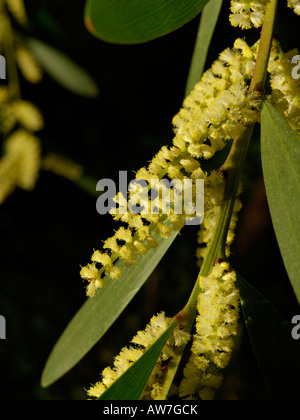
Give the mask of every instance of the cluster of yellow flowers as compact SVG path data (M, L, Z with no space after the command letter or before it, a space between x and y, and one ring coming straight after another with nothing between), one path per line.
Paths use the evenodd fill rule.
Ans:
M231 10L230 21L233 26L238 26L244 29L249 29L253 27L258 28L262 26L267 5L271 0L231 0ZM300 0L288 0L288 6L293 9L296 14L300 15Z
M19 187L25 190L32 190L35 186L39 171L40 163L40 154L41 152L39 139L32 134L22 129L20 129L11 134L5 145L5 153L0 162L0 204L5 200L7 196L13 192L16 187Z
M273 104L285 117L293 129L300 135L300 79L298 77L293 77L293 71L295 68L296 63L293 63L293 57L299 57L299 53L297 49L295 49L287 53L283 52L278 42L274 42L272 47L269 65L270 81L272 89L272 93L269 99Z
M158 203L159 211L134 214L128 210L128 201L120 192L115 198L118 208L111 211L115 220L126 223L127 227L121 227L112 238L105 241L103 247L106 252L95 251L92 257L92 263L82 268L81 273L82 278L88 280L87 295L92 297L97 289L103 287L103 274L107 275L114 279L119 278L123 271L113 263L120 258L127 266L135 263L137 256L145 254L148 249L158 246L153 233L163 238L168 238L173 230L177 231L184 227L186 220L192 216L183 210L182 214L175 214L176 200L176 181L204 179L206 183L206 194L211 204L219 201L222 195L220 187L214 188L217 176L204 174L199 159L209 159L219 150L225 147L227 141L244 132L246 128L257 120L260 101L257 93L247 93L254 66L256 54L256 47L250 48L245 41L237 39L233 49L227 48L214 63L184 102L183 107L173 121L175 134L172 148L163 147L150 164L148 168L143 168L136 173L136 181L146 181L153 188L157 185L161 186L160 180L165 176L174 181L175 187L169 203ZM151 197L145 194L145 189L137 185L129 194L136 197L140 190L140 202L146 201L150 209L157 205L157 201L151 202ZM193 187L193 203L196 199ZM168 215L163 209L169 208ZM98 269L97 263L101 265Z
M300 0L288 0L288 6L294 10L296 14L300 15Z
M266 9L266 7L270 0L231 0L231 9L232 13L230 16L230 21L233 26L238 26L244 29L249 29L252 27L258 28L258 27L262 26Z
M210 175L207 177L205 193L205 217L198 234L198 240L199 246L197 250L197 258L199 267L201 267L211 243L220 214L224 196L225 182L222 172L218 171L212 171ZM228 259L230 255L230 249L235 237L235 231L238 219L238 214L242 208L242 204L239 198L237 198L233 211L226 242L226 255ZM238 193L238 197L241 193L241 185Z
M95 384L87 391L89 397L96 398L100 398L103 393L124 373L131 367L133 363L140 359L143 355L166 330L171 324L173 318L166 318L164 311L151 319L145 330L138 332L131 341L131 346L123 348L119 354L115 357L113 367L107 367L102 372L102 381ZM174 354L174 348L187 343L189 339L189 335L176 326L170 338L165 346L154 371L151 376L143 395L143 399L158 399L161 389L160 376L163 370L161 365L166 361Z
M179 179L203 179L205 183L205 217L198 236L200 246L197 253L201 265L216 228L224 198L225 182L222 171L216 169L206 174L201 167L201 160L210 158L219 150L223 149L227 141L243 133L249 125L259 121L260 93L248 92L257 54L257 43L252 49L243 40L237 39L233 49L226 49L213 64L185 100L182 108L173 120L175 136L171 148L163 147L147 168L137 171L136 180L154 181L159 182L165 176L172 180ZM197 304L196 331L192 337L191 356L184 369L184 376L177 392L181 398L211 400L222 385L224 372L230 362L238 329L240 296L236 283L236 273L227 262L217 260L208 277L200 277L200 291ZM165 239L174 230L182 229L188 215L183 213L181 217L170 212L167 217L162 210L168 206L172 208L176 200L161 204L159 214L134 215L128 212L128 200L120 192L114 200L119 207L111 212L116 220L127 223L128 228L121 227L112 238L105 241L104 247L108 252L96 251L92 257L92 263L81 269L81 276L90 282L86 293L91 297L98 288L103 286L103 274L118 279L123 272L113 264L120 258L127 265L134 264L136 254L145 254L150 247L156 246L152 230ZM285 116L296 131L300 132L300 83L298 78L293 77L293 59L299 52L295 50L287 54L283 53L278 43L274 41L269 64L270 81L272 90L269 99ZM89 390L89 396L99 397L115 379L140 357L144 350L154 342L162 331L152 327L163 320L165 330L171 321L162 314L152 319L145 332L140 332L132 341L140 347L122 350L115 360L115 367L103 370L103 381ZM266 8L270 0L231 0L231 24L246 29L263 25ZM163 364L172 359L176 345L185 345L190 339L189 335L177 328L180 333L176 342L175 331L162 353L143 394L141 399L158 399L162 396ZM241 204L239 190L228 233L226 253L229 257ZM300 0L288 0L288 4L296 13L300 12ZM140 191L145 192L143 188L135 187L130 192L130 197ZM141 197L140 203L144 202L151 207L148 195Z
M40 167L40 158L41 152L40 141L33 133L43 128L43 119L41 113L34 105L27 101L10 99L8 88L2 88L0 93L2 101L0 103L0 129L3 134L7 136L4 146L4 154L0 161L0 204L18 187L28 190L32 190L36 183ZM2 100L5 96L6 100Z
M0 86L0 133L5 137L4 153L0 161L0 205L18 187L29 191L35 187L40 169L48 170L74 181L78 179L83 173L83 167L54 154L50 154L42 159L40 140L33 134L43 129L44 124L43 117L40 111L33 103L20 99L19 83L17 71L15 73L15 80L11 80L11 70L10 68L8 86ZM40 66L21 38L12 30L5 7L21 26L28 27L28 20L23 0L5 0L0 11L1 22L0 29L0 50L14 58L15 64L10 59L9 66L16 66L28 83L36 84L41 81L43 73Z
M184 398L195 398L199 397L203 400L210 400L214 398L215 392L222 384L223 377L222 372L229 364L234 344L234 337L238 332L239 306L240 299L238 290L235 285L236 279L236 275L234 271L230 270L229 263L224 263L216 264L209 276L200 278L200 282L201 292L198 299L198 315L196 321L196 333L194 334L192 348L191 347L192 355L184 370L184 378L181 383L179 391L179 395Z
M175 133L172 148L163 147L147 168L142 168L135 177L150 182L153 178L159 180L167 174L170 179L179 178L205 179L205 221L198 240L206 246L210 242L219 214L224 194L225 182L220 171L212 171L209 175L203 172L198 159L208 159L225 146L226 141L244 132L249 125L257 121L260 102L257 93L246 95L253 70L256 54L256 46L252 49L243 41L239 39L234 43L234 48L225 50L184 102L183 107L173 121ZM234 284L236 276L227 263L222 263L214 268L208 278L201 278L201 291L198 304L197 331L193 339L191 359L185 367L185 375L178 393L185 398L193 398L196 394L207 400L222 383L222 370L227 365L233 345L232 338L237 330L238 308L239 296ZM81 269L81 276L90 282L86 293L91 297L97 288L103 285L102 273L108 274L112 278L120 277L122 271L113 264L119 258L129 265L134 263L134 247L138 253L145 253L154 240L150 230L161 222L163 215L132 215L127 211L128 201L119 193L115 200L120 207L112 212L115 218L128 224L128 228L121 227L112 238L106 240L103 247L111 252L95 251L92 257L92 263ZM138 359L170 324L171 320L162 314L153 318L144 332L139 332L131 342L139 347L124 348L116 358L113 368L106 368L102 373L102 380L87 392L90 397L99 398L108 387ZM188 333L177 327L166 345L142 395L141 399L159 399L162 394L162 386L164 378L164 365L175 355L176 347L186 344L190 338ZM183 226L182 219L172 219L172 213L164 219L169 222L168 230L156 231L160 236L167 237L170 233L170 229L179 229ZM237 213L241 205L238 199L228 236L228 250L233 239ZM198 257L204 257L206 250L203 245ZM96 263L101 263L102 268L97 267ZM144 223L142 216L148 223Z
M4 153L0 161L0 204L18 187L27 190L32 190L36 183L40 167L41 151L40 140L33 134L42 129L44 124L42 115L38 108L30 102L20 99L19 92L15 92L16 85L19 81L13 81L14 85L12 89L9 79L8 85L0 87L0 132L5 138L4 148ZM27 80L33 83L37 83L41 77L41 71L30 52L26 49L18 38L11 32L6 15L1 16L2 22L0 33L0 44L4 44L4 52L7 45L14 50L9 53L15 55L17 64ZM6 4L8 9L21 25L25 26L28 21L24 5L22 0L6 0Z

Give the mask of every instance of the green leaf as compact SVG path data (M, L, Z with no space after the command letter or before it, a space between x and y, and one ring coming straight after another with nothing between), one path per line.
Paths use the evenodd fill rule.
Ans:
M300 342L293 339L291 334L293 326L280 313L264 296L238 274L237 279L237 283L240 290L242 307L243 312L246 325L258 363L266 384L269 390L272 399L277 400L299 400L300 394Z
M284 118L271 104L266 101L263 105L262 114L262 136L261 143L262 163L267 195L274 228L285 266L295 293L300 303L300 203L300 140L296 133L292 130L287 122Z
M208 52L210 45L221 10L223 2L223 0L210 0L208 4L205 6L201 15L200 23L190 70L186 87L186 95L187 97L194 87L200 80L202 76L204 70Z
M173 232L169 239L156 238L159 245L156 249L151 249L143 256L139 256L136 263L133 266L125 267L121 260L116 263L122 269L122 275L120 279L116 280L108 279L104 287L98 291L94 297L87 300L76 314L67 327L58 341L50 355L43 372L41 382L43 387L49 386L61 377L77 364L100 339L104 335L140 289L148 278L173 242L179 232Z
M179 28L194 18L204 7L208 0L88 0L85 12L85 20L87 28L93 35L106 42L121 44L134 44L146 42L165 35Z
M83 69L68 57L64 54L51 46L37 39L32 38L28 38L26 43L28 47L46 73L65 88L78 95L92 98L98 96L99 92L98 86L92 77Z
M116 381L108 389L100 398L99 400L139 400L144 389L152 372L163 349L163 348L170 337L174 329L178 324L174 321L170 326L150 348L145 353L140 359L136 362Z

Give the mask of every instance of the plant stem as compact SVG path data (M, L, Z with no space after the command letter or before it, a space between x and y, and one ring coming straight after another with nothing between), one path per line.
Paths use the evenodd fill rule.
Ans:
M254 71L252 80L249 91L258 91L262 94L264 94L264 88L266 79L267 71L272 43L277 13L278 4L278 0L272 0L268 3L265 18L261 34L259 49L257 57L256 65Z
M187 303L183 310L178 313L174 318L183 325L184 330L190 333L194 323L197 312L197 305L198 297L201 292L200 282L200 278L209 275L213 267L218 259L226 259L226 243L230 224L241 178L244 165L254 127L254 123L242 134L235 139L230 152L226 161L219 170L223 172L226 180L223 204L215 232L206 257L204 261L193 290ZM275 24L278 0L271 0L267 8L264 23L261 34L259 50L253 75L249 90L249 93L256 91L263 95ZM163 396L167 395L166 388L170 387L182 358L185 346L181 346L177 351L169 371L166 375L166 380L163 388Z
M192 321L196 314L196 306L198 295L200 291L199 278L202 276L208 276L217 259L226 259L226 243L234 206L236 199L239 185L254 126L253 124L241 135L235 139L226 161L219 170L223 172L226 179L226 183L223 203L217 226L208 252L189 300L183 311L186 315L186 328L192 327ZM267 8L265 19L261 34L260 45L253 75L249 90L249 92L258 91L263 94L267 71L275 23L278 0L271 0Z

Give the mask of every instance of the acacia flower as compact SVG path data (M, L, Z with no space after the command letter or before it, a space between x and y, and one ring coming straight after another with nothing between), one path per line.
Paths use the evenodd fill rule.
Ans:
M106 367L102 372L102 376L101 381L91 386L87 393L89 397L98 398L124 373L138 360L143 356L143 355L167 329L172 322L172 318L167 318L164 312L161 313L151 318L150 322L143 331L139 331L133 338L129 347L124 347L119 354L115 357L114 362L112 367ZM143 399L147 399L148 395L153 399L159 396L161 389L159 379L161 372L161 363L169 358L173 353L173 348L187 342L190 336L177 326L165 346L144 392Z
M288 6L293 9L296 14L300 15L300 1L298 0L288 0Z
M10 193L12 193L17 186L26 190L32 190L36 183L40 166L40 155L41 151L39 139L24 130L18 130L11 135L7 140L5 144L5 154L0 161L0 204L4 201Z
M199 397L204 400L213 399L215 392L222 384L222 373L229 363L234 345L234 337L238 332L239 306L240 299L238 290L235 284L236 280L236 273L230 267L228 263L221 263L215 265L209 276L200 278L200 283L201 291L199 295L197 308L198 314L196 321L196 332L193 337L192 354L184 370L184 376L179 389L179 396L183 398L195 398Z
M233 26L238 26L244 29L249 29L252 27L258 28L262 25L264 18L266 7L270 0L231 0L231 10L230 21Z
M292 62L293 58L299 56L299 51L295 49L286 53L282 51L281 47L278 42L274 42L272 47L268 70L270 74L270 80L272 92L269 98L272 103L286 118L292 128L300 134L300 79L293 77L293 70L296 65Z
M131 184L128 199L119 192L114 199L117 207L110 212L116 221L126 223L121 235L127 234L127 240L120 236L120 231L115 235L104 242L104 249L111 259L112 265L120 258L127 267L134 264L138 256L146 253L148 249L158 246L154 235L167 239L172 232L182 229L188 219L197 216L203 218L203 213L196 211L192 216L191 211L197 199L194 186L199 179L211 184L213 178L208 179L208 175L201 169L201 160L210 158L219 150L223 149L229 140L244 132L248 126L257 121L260 102L258 93L248 93L248 88L255 64L256 47L250 48L245 41L239 39L235 41L233 49L227 48L214 63L211 69L207 71L191 93L185 100L182 108L173 120L174 134L173 145L169 148L164 145L147 167L141 168L136 174L136 184ZM111 272L111 265L104 264L99 261L92 261L96 264L102 264L95 279L85 277L86 270L81 269L81 276L88 281L87 295L92 297L97 288L94 284L100 285L99 276L113 274L112 278L119 278L122 273L120 269ZM192 181L192 188L186 189L185 194L191 196L188 206L182 207L183 196L179 186ZM142 211L135 213L129 209L139 204ZM163 182L166 176L171 183L167 190ZM168 190L170 194L163 194L164 200L159 199L161 193ZM175 211L181 206L182 212ZM215 187L218 195L219 185ZM210 195L214 195L212 187ZM220 199L215 196L215 202Z

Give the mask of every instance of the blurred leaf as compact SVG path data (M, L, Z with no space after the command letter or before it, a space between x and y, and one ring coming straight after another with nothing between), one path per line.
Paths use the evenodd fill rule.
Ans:
M120 267L122 271L122 275L120 279L116 280L108 279L103 288L98 291L94 297L87 300L71 321L58 341L49 357L43 372L41 383L44 387L48 386L60 378L78 363L100 339L112 325L143 285L173 242L179 232L173 232L169 239L164 239L154 236L159 244L157 248L151 249L143 256L138 256L137 261L133 266L125 267L122 261L118 261L116 265Z
M99 92L98 86L92 77L83 69L64 54L51 46L38 40L30 37L27 41L27 45L43 69L57 82L65 88L78 95L86 97L94 97L98 96Z
M85 20L88 30L95 36L106 42L122 44L133 44L146 42L165 35L179 28L194 18L204 7L208 0L88 0L85 12Z
M186 88L186 96L188 96L193 89L195 85L199 82L202 76L204 70L208 52L210 45L221 10L223 2L223 0L210 0L208 4L204 8L202 13L193 56L189 74L187 83Z
M292 330L292 324L286 320L274 306L258 291L238 274L237 279L237 283L240 290L242 307L245 321L257 360L261 371L271 396L275 400L299 400L300 396L300 342L293 339L291 334Z
M264 177L269 205L273 223L278 242L286 269L298 300L300 303L300 216L300 140L284 118L271 104L265 101L263 105L262 114L262 136L261 143L262 161Z
M113 384L100 398L100 400L139 400L142 393L155 366L164 346L170 337L174 329L178 324L174 321L170 326L150 348L145 353L140 359L136 362L116 381Z

